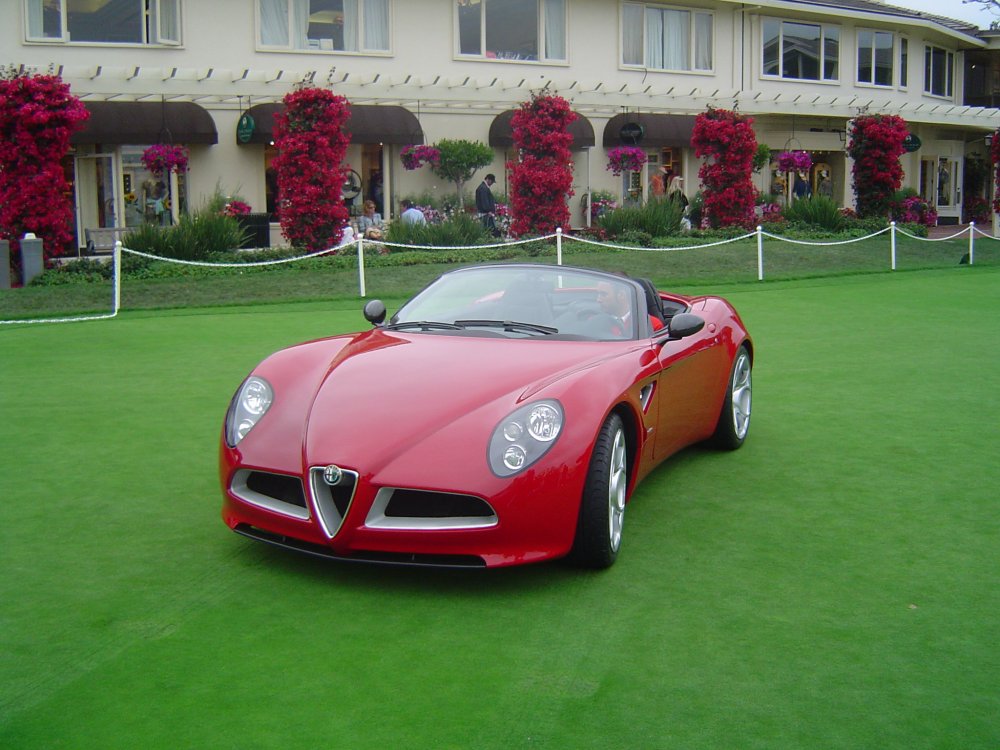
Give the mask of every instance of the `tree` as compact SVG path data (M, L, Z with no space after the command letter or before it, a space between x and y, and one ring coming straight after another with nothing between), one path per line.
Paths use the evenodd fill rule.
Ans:
M455 183L459 206L464 208L463 188L465 183L472 178L476 171L492 163L494 156L493 149L484 143L465 140L456 140L444 139L435 144L439 156L436 162L430 162L431 171L440 178Z
M12 67L0 71L0 238L10 239L12 264L15 277L19 276L19 238L30 231L42 239L46 259L65 254L73 241L71 191L65 177L62 162L69 150L71 134L82 127L89 114L82 102L70 93L70 87L55 75L28 74Z
M566 227L569 223L568 198L572 196L572 156L570 148L573 138L567 128L577 117L563 97L543 94L533 94L530 101L522 103L511 120L513 139L517 157L507 165L511 172L511 204L513 219L510 230L516 236L527 234L547 234L557 227Z
M304 247L312 253L338 245L350 215L342 200L342 190L347 174L344 159L350 139L343 127L351 113L348 100L325 89L306 87L292 92L284 97L285 111L275 115L275 145L279 153L274 161L278 180L278 213L283 232L292 243Z
M752 119L729 110L709 108L707 112L699 114L696 118L691 140L696 156L705 159L698 173L703 186L704 213L712 227L739 226L750 228L755 220L754 210L756 194L751 175L757 148L756 137L752 127Z

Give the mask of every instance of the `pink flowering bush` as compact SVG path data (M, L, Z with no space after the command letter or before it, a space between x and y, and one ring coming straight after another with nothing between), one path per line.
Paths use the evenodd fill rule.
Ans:
M222 210L222 214L236 218L234 217L244 216L252 212L251 206L243 201L237 200L231 200L225 204Z
M349 169L343 164L350 138L343 129L351 111L348 101L326 89L307 87L292 92L284 97L285 111L275 115L275 145L279 153L273 162L278 175L278 214L284 235L294 244L314 253L338 245L350 215L342 200L342 189Z
M563 97L536 93L516 111L511 121L516 159L507 163L510 174L510 200L514 217L510 227L511 235L518 236L529 234L548 234L558 227L568 227L569 219L568 198L572 196L572 155L570 149L573 137L567 129L577 116Z
M0 70L0 238L10 240L13 277L19 278L19 239L30 232L41 238L46 259L65 254L73 243L71 189L67 182L61 162L69 150L71 135L82 127L89 114L81 101L70 93L70 87L57 75L28 75L14 69Z
M918 195L909 195L891 203L891 218L898 223L912 223L936 227L938 216L932 205Z
M699 171L704 199L701 222L714 228L732 226L753 227L756 220L755 213L756 193L751 176L757 143L750 118L728 110L709 108L707 112L697 115L691 139L697 156L705 159Z
M188 150L182 146L165 144L155 144L145 149L141 156L142 163L148 171L158 178L167 173L174 172L179 174L187 170L188 162Z
M608 151L608 162L606 169L617 176L624 173L641 171L647 160L646 151L636 146L622 146L613 148Z

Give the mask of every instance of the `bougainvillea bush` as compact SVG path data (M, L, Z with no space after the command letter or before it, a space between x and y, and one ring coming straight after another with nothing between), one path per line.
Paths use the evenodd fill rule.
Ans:
M71 191L65 177L62 162L69 150L71 134L81 128L89 114L81 101L70 93L70 88L59 76L28 74L6 68L0 72L0 238L10 240L12 265L15 279L19 274L19 238L30 232L41 238L46 259L65 254L73 242L73 209L70 199Z
M847 153L855 161L852 168L853 184L859 217L888 216L894 194L902 185L903 171L899 158L905 151L904 141L908 133L908 126L903 119L895 115L861 115L853 119L850 126Z
M278 179L278 213L283 232L292 244L316 252L338 245L350 215L342 200L342 189L348 170L343 163L349 141L344 126L350 114L350 106L346 99L325 89L306 87L292 92L284 97L285 111L275 115L275 145L279 153L274 161Z
M559 96L535 94L530 101L522 103L511 120L514 148L518 156L507 164L510 174L510 197L513 216L510 231L513 236L551 233L558 227L569 228L569 209L566 201L572 194L572 157L570 149L573 138L567 128L577 117L566 100Z
M707 112L697 115L691 139L697 156L705 159L699 171L704 199L701 223L713 227L740 226L749 228L755 225L756 193L751 176L757 143L750 118L728 110L710 108Z

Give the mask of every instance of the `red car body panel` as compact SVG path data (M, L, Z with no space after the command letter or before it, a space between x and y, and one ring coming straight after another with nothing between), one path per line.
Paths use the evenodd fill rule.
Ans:
M224 520L231 529L248 530L271 541L335 557L417 562L460 560L498 567L565 556L573 546L582 495L595 438L611 410L618 410L627 425L631 460L629 490L668 455L712 435L718 421L736 350L751 343L736 311L719 297L660 296L686 306L706 321L702 332L666 344L666 334L628 341L583 341L438 334L376 329L296 345L266 358L252 373L271 383L275 397L269 411L234 449L221 439L220 464ZM495 522L483 528L404 529L377 527L366 522L381 488L400 488L481 498L495 511ZM539 399L557 400L566 414L561 434L539 461L513 477L499 477L489 468L488 447L495 427L517 407ZM298 518L244 500L233 489L234 474L250 469L300 479L308 506ZM317 522L316 502L309 489L309 469L332 465L359 475L352 500L339 528L332 533ZM642 389L652 386L652 394L643 405Z

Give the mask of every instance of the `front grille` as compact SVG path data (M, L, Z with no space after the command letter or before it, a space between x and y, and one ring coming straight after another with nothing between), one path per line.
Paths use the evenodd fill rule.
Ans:
M324 467L315 467L310 470L310 487L313 499L318 512L320 522L324 532L329 538L333 538L339 530L347 514L357 486L358 474L352 471L342 470L342 477L339 483L335 485L328 484L324 479Z
M304 520L310 518L302 483L299 477L265 472L247 469L241 469L234 473L230 486L231 492L242 501L285 515Z
M403 530L481 529L495 526L498 520L495 511L485 500L475 496L400 488L382 488L378 492L365 523L367 527Z

